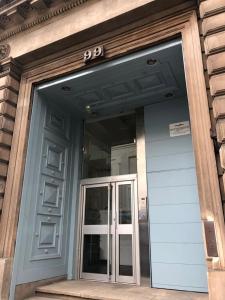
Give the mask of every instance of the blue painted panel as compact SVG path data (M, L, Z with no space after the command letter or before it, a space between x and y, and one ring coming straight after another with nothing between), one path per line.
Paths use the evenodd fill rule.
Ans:
M202 233L202 226L200 218L200 213L195 165L192 144L191 134L174 137L170 137L169 126L170 124L189 120L189 116L187 102L185 99L180 99L152 105L145 107L145 121L146 143L148 191L149 207L150 231L152 272L152 283L153 287L195 291L203 292L207 290L207 280Z
M154 187L177 186L181 186L196 185L197 183L195 172L195 169L191 167L192 168L182 169L174 169L156 172L152 173L148 173L148 181L152 183L150 184Z
M203 256L202 255L203 250L204 252L203 246L204 248L203 244L183 243L154 243L154 247L152 247L152 262L155 263L179 264L196 265L204 265L205 261ZM176 253L176 256L170 254L175 253Z
M175 102L178 103L177 100L169 101L157 104L150 105L146 107L145 112L145 124L146 128L150 128L154 126L154 130L148 131L148 135L146 137L146 141L154 142L157 141L169 139L169 129L168 125L172 123L181 122L185 120L188 121L189 117L187 102L185 99L179 99L178 107L174 105ZM177 140L182 139L191 140L190 134L186 136L181 136L174 138ZM154 113L152 113L152 107L154 107ZM171 107L173 107L174 111L171 110Z
M53 104L43 99L39 95L35 93L31 122L26 162L19 222L11 288L10 300L14 298L14 292L16 284L31 282L67 274L68 270L68 254L70 211L72 195L72 190L71 183L73 179L74 170L78 168L77 160L75 167L72 158L71 147L75 139L71 137L70 128L71 117L70 112L60 108L57 104ZM77 128L80 129L80 121L78 118L74 124L73 132L76 133ZM79 157L75 154L75 160ZM76 146L79 145L78 139ZM70 234L74 236L74 232Z
M160 243L158 242L165 243L202 243L202 234L201 223L177 223L179 222L171 224L170 223L164 224L159 224L161 223L156 224L152 223L150 225L151 229L151 242L153 243L155 242ZM171 253L171 255L176 255L176 253ZM175 214L174 217L175 219Z
M152 263L152 271L154 275L154 286L161 287L173 289L195 291L203 292L206 291L207 281L205 274L205 265L194 265L176 264L156 263Z
M147 172L154 172L164 170L170 170L176 168L174 167L181 169L193 167L194 168L195 166L193 156L193 152L188 152L184 153L169 154L154 156L152 154L151 162L152 163L147 165ZM174 160L176 160L176 165L175 167Z
M149 204L150 206L155 205L168 205L187 203L199 203L198 195L197 190L197 186L195 185L190 185L188 186L172 186L151 187L151 191L149 193L150 197L149 200ZM182 197L179 196L182 195Z
M155 140L151 142L151 158L155 156L168 155L172 155L181 153L182 154L187 152L191 152L193 151L192 146L191 139L183 136L177 137L176 137L172 139L168 136L167 138L162 140ZM179 149L174 142L174 140L175 138L177 143L179 140ZM146 142L148 148L149 141ZM168 131L168 135L169 135L169 129ZM166 145L166 149L165 147Z
M200 217L200 211L198 203L191 204L189 203L180 203L182 204L166 205L159 205L151 206L151 224L161 224L166 223L164 224L185 223L191 223L195 222L199 223ZM176 217L173 216L175 215Z

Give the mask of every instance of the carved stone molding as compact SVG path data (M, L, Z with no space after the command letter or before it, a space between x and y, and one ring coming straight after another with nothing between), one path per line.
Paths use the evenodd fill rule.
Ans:
M54 9L47 9L47 14L41 15L39 15L36 19L32 20L23 22L23 24L19 24L13 29L1 34L0 37L0 42L2 42L20 33L21 32L28 30L40 24L49 20L54 17L56 17L81 5L91 0L74 0L72 1L64 0L62 5L61 6Z
M8 57L10 53L10 46L7 44L1 44L0 47L0 61Z
M11 76L18 81L20 81L20 79L22 71L22 66L15 60L11 57L8 57L0 62L0 78L9 75Z

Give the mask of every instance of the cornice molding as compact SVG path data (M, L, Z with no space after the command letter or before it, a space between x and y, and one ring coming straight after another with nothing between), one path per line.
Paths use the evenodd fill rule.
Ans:
M34 20L23 24L18 26L18 27L4 34L0 35L0 42L2 42L20 33L30 29L40 24L69 11L77 7L82 5L91 0L74 0L76 1L69 2L64 5L53 10L48 12L46 15L43 15L38 17Z

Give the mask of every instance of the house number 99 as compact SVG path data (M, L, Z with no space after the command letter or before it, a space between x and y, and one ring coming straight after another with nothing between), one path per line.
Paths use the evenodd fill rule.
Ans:
M83 59L85 63L89 62L90 61L98 58L104 56L104 50L103 46L98 46L93 49L87 50L84 52Z

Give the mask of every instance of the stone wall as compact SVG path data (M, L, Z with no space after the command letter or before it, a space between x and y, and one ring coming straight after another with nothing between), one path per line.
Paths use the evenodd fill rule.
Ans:
M224 211L225 211L225 0L206 0L200 2L200 29L202 42L203 58L205 69L205 74L212 124L212 130L211 134L215 141L215 149L217 157L217 160L219 179Z
M4 193L8 167L8 163L10 158L10 151L15 118L18 93L19 89L19 85L20 67L14 62L10 59L2 63L0 71L0 219L1 217L1 213L4 203ZM0 255L1 258L1 252Z

